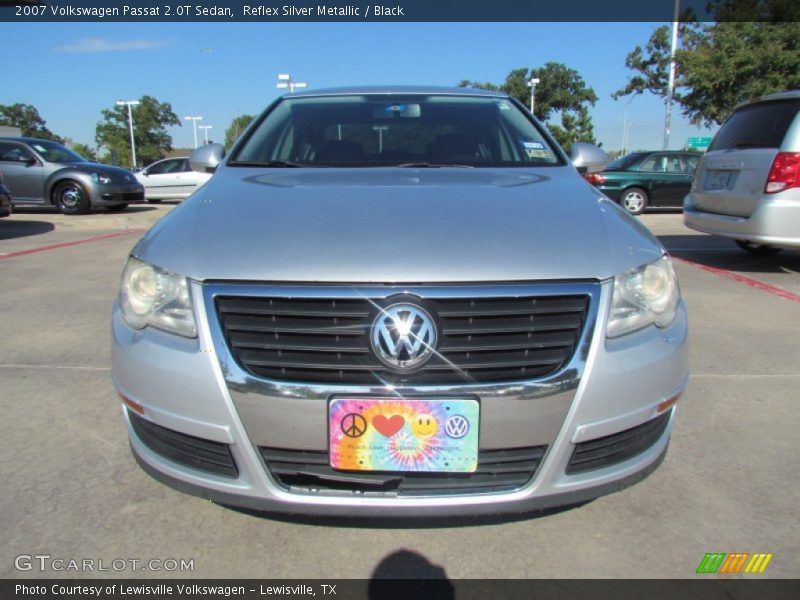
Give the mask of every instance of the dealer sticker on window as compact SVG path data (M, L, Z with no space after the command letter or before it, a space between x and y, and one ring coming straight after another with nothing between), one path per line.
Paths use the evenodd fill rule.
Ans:
M334 469L364 471L415 472L473 472L477 469L479 414L479 403L473 399L340 399L333 399L329 405L329 436L330 464Z

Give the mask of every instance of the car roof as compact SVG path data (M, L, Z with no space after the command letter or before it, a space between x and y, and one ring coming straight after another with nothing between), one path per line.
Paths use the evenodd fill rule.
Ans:
M21 136L0 136L0 140L5 141L10 141L26 143L28 144L45 142L48 143L60 143L53 140L48 140L40 138L29 137Z
M507 93L499 91L494 91L471 88L435 86L424 86L397 85L393 86L370 86L348 87L328 88L316 90L308 90L284 94L283 98L347 95L367 95L414 94L427 95L431 94L446 95L493 97L509 98Z
M800 90L789 90L787 91L770 94L750 99L735 106L734 110L737 110L743 107L763 102L786 100L800 98Z

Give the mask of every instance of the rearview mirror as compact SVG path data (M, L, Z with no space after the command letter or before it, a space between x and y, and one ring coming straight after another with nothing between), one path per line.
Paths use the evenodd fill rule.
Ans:
M221 144L213 143L199 147L192 152L189 157L189 165L192 170L202 173L213 173L216 169L224 157L226 152L225 147Z
M577 168L578 172L583 174L602 171L606 166L610 160L607 154L599 147L592 144L581 142L576 142L571 145L570 153L571 163Z

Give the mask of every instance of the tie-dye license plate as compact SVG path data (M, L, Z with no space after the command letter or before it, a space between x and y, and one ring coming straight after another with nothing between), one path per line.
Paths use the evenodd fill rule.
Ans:
M333 399L329 405L329 435L330 463L333 468L343 470L405 472L474 472L477 467L478 452L479 402L472 399L345 399Z

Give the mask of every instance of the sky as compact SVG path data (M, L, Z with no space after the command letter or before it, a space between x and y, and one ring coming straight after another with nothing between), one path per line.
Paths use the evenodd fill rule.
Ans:
M609 151L622 146L624 100L613 101L610 94L625 85L631 73L624 65L626 55L637 45L644 45L659 23L177 23L0 23L0 35L6 48L18 49L14 56L6 54L3 64L0 104L24 103L36 106L52 132L95 147L94 134L103 109L112 107L117 99L135 99L147 94L170 104L178 116L200 115L212 140L224 141L224 133L234 117L243 113L258 114L282 92L276 88L278 73L290 73L295 81L307 82L309 89L341 86L394 84L453 85L464 79L501 83L512 68L537 67L554 60L577 70L600 99L591 111L597 140ZM664 104L660 98L646 94L635 97L628 106L628 149L661 149L663 140ZM673 111L670 148L683 148L688 137L709 136L715 131L691 126L675 105ZM175 148L194 146L192 121L184 121L183 126L169 128Z

